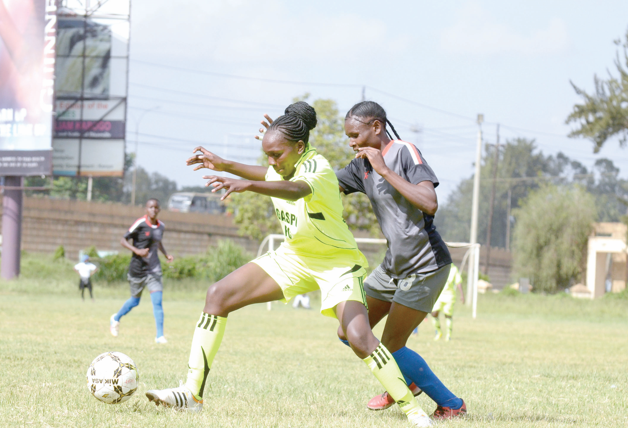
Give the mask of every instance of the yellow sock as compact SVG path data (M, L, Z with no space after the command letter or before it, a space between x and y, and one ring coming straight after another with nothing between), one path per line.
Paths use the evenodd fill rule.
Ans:
M194 333L188 365L189 369L185 385L197 399L201 400L203 395L206 381L208 375L214 358L220 346L228 318L202 313Z
M420 415L428 416L419 405L417 400L409 389L399 368L393 357L383 344L380 343L370 356L363 360L375 376L390 395L397 403L401 409L407 416Z

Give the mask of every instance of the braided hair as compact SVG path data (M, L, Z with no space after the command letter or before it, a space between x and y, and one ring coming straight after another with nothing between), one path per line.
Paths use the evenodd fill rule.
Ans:
M313 107L303 101L299 101L288 106L285 110L285 114L277 118L270 126L268 130L276 130L282 133L287 140L294 142L302 141L308 146L310 130L316 128L317 122L316 113Z
M370 124L374 121L377 120L381 122L388 137L392 139L391 135L385 125L389 125L392 131L397 138L397 139L402 140L401 139L391 122L387 119L385 110L377 103L372 101L363 101L356 104L347 112L345 119L346 120L352 117L355 117L363 119L362 123Z

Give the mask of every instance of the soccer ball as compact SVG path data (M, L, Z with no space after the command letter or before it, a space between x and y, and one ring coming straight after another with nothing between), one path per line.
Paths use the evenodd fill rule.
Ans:
M87 370L87 386L92 395L100 401L109 404L117 404L128 400L136 392L139 381L139 375L135 365L131 358L124 354L119 352L106 352L95 358Z

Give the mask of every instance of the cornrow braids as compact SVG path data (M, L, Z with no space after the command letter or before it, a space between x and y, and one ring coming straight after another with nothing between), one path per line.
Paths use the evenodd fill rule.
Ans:
M317 121L315 109L305 102L301 101L288 106L285 110L285 114L279 117L270 125L269 130L276 130L280 132L290 141L302 141L308 145L310 130L315 128Z
M346 114L345 120L351 117L356 117L366 120L363 123L371 124L375 120L380 121L383 125L388 138L393 139L385 125L389 125L397 139L401 140L401 138L390 121L387 118L385 110L377 103L372 101L362 101L362 102L355 104Z

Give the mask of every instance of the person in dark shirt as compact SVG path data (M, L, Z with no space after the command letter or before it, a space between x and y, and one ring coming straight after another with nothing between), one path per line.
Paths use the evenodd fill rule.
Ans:
M163 325L164 315L162 305L162 296L163 292L161 264L157 252L161 251L170 263L174 260L173 256L167 254L162 242L165 224L157 219L160 210L159 201L155 199L149 199L146 204L145 215L134 222L121 240L121 245L133 253L129 267L128 278L131 292L131 296L117 313L113 314L110 319L110 332L114 337L118 337L120 319L138 305L144 288L150 292L156 324L157 333L155 343L168 343L163 334ZM132 243L127 242L130 238Z

